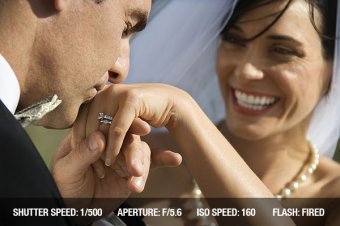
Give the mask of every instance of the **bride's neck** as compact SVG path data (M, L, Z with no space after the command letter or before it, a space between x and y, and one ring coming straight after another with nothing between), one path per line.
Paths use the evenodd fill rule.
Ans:
M308 155L309 151L309 146L304 134L302 134L298 131L287 131L287 132L257 140L252 140L246 139L233 135L227 128L227 126L222 126L222 132L231 144L250 167L255 172L259 178L263 179L274 174L283 173L287 170L291 170L295 171L304 161Z

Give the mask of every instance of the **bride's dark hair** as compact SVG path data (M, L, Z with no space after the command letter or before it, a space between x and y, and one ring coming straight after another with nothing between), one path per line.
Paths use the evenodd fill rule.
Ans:
M327 59L333 59L334 55L335 40L336 24L337 0L303 0L306 1L309 7L309 14L311 22L315 29L318 33L320 37L322 43L323 49L323 56ZM222 37L223 39L230 27L238 21L245 14L250 11L264 6L270 4L280 1L285 1L287 2L284 8L279 11L273 12L273 15L276 15L271 23L254 36L244 40L240 41L245 42L251 41L255 39L260 36L268 30L278 21L294 0L239 0L235 8L234 12L229 21L225 27L222 32ZM318 11L321 17L321 24L318 24L316 17L315 10ZM256 18L253 20L262 19L260 18ZM265 17L270 15L264 15Z

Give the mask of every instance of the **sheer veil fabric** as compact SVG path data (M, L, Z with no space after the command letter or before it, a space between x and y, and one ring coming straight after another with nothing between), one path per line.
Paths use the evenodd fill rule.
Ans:
M237 0L215 0L211 1L205 0L175 0L163 1L155 0L153 6L148 25L145 30L136 36L131 43L131 68L126 83L167 83L183 89L191 94L211 120L216 123L223 119L225 114L223 100L220 93L215 68L216 51L219 41L219 34L231 15ZM335 52L334 71L329 93L321 99L313 115L307 137L320 149L320 154L332 157L340 134L340 62L338 62L340 55L339 39L340 35L340 5L339 3L337 17L337 39Z
M215 74L215 59L216 51L219 39L219 34L227 17L231 14L231 8L236 1L214 0L210 1L206 0L174 0L164 1L160 0L154 2L148 25L145 30L136 36L131 43L131 68L126 83L143 83L147 82L171 84L185 90L192 95L209 117L214 121L224 119L224 113L223 100L219 92L217 77Z
M332 81L329 92L326 96L324 96L316 108L314 112L310 127L308 131L308 135L310 139L318 148L321 154L331 157L333 156L335 151L338 139L340 135L340 61L339 63L340 55L340 5L338 2L337 9L336 38L335 52L334 57L334 63Z

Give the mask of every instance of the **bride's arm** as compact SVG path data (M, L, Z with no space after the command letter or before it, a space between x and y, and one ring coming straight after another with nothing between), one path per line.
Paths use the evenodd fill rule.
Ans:
M92 103L89 117L94 125L89 124L88 128L98 128L98 123L95 119L99 112L103 112L114 115L108 134L107 154L108 164L112 157L118 154L124 137L132 122L136 117L140 117L155 127L161 127L165 126L171 133L179 147L182 155L189 169L199 185L206 197L243 198L273 198L272 194L262 182L252 171L210 120L207 117L192 98L185 92L173 87L165 85L114 85L99 94ZM251 225L294 225L293 221L288 217L282 217L279 221L272 216L272 211L267 211L276 208L281 208L280 203L274 199L254 199L252 205L256 210L256 217L248 219ZM240 199L237 205L242 206L242 199ZM265 200L263 203L259 200Z

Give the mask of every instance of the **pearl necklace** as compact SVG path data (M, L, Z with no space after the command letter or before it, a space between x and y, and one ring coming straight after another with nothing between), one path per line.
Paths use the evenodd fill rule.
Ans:
M304 182L309 177L315 172L319 163L319 158L318 150L315 145L308 140L308 142L310 149L310 156L308 161L302 166L302 170L298 172L296 176L288 183L284 186L278 194L274 195L279 201L289 196L300 187L300 183ZM196 210L198 208L202 208L204 205L202 201L203 196L202 192L197 184L195 180L193 180L194 186L192 193L194 200L194 206L196 206ZM199 216L200 219L196 225L199 226L217 226L217 224L210 218L206 216Z
M318 150L308 139L308 143L311 151L310 155L310 159L303 167L302 165L302 169L306 168L306 170L302 170L302 172L297 174L292 180L283 187L279 193L274 195L277 199L281 200L288 197L289 196L300 187L300 183L304 182L309 177L315 172L319 163L319 157Z
M320 160L319 152L315 145L311 143L308 139L308 143L310 148L311 153L310 154L310 159L303 167L302 165L302 169L306 168L306 170L302 170L302 172L297 174L294 178L281 189L279 193L274 195L275 197L276 198L280 200L288 197L289 196L300 187L300 183L301 183L307 180L307 178L311 176L315 171L316 170ZM195 199L204 197L203 196L201 191L194 179L194 188L192 192L192 193Z
M189 205L192 207L189 209L193 210L192 206L196 208L193 209L197 209L194 211L197 211L198 208L208 207L204 201L203 200L204 197L202 192L199 187L196 181L193 178L193 184L194 186L192 192L192 196L193 200L190 201L193 202L193 205ZM198 216L193 218L197 220L196 221L195 226L217 226L217 224L214 219L210 216L203 215L205 216Z

